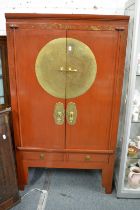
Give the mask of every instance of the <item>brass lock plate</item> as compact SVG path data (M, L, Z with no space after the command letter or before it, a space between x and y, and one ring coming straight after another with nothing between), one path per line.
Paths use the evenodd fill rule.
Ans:
M76 123L77 117L77 111L76 104L74 102L70 102L67 104L66 115L67 123L70 125L74 125Z
M55 104L54 112L54 116L53 114L54 118L55 124L59 125L63 125L64 123L65 117L65 113L64 104L60 102L59 102Z
M55 97L60 98L74 98L79 96L85 93L92 85L96 77L97 67L96 60L94 55L90 48L84 43L76 39L70 38L59 38L53 40L49 42L42 48L37 56L35 66L35 71L37 79L40 85L46 92Z

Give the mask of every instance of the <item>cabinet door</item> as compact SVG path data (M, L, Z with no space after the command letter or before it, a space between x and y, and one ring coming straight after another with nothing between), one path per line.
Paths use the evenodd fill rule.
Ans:
M67 73L67 79L66 96L67 100L66 104L67 108L66 141L66 147L69 149L82 149L105 150L109 148L109 144L111 123L112 115L114 92L116 69L116 59L117 47L118 33L115 31L87 31L82 31L72 30L67 32L67 67L74 70ZM73 94L74 98L71 97ZM72 124L72 120L74 121Z
M20 140L20 146L26 147L45 148L51 149L64 148L65 136L64 110L65 104L65 72L61 71L66 62L66 42L62 38L66 38L66 32L62 30L54 30L32 29L26 29L24 30L19 28L15 32L14 36L15 56L15 60L16 70L15 74L17 90L17 103L19 118ZM61 93L61 97L57 97L56 89ZM13 114L17 114L16 113L13 109Z

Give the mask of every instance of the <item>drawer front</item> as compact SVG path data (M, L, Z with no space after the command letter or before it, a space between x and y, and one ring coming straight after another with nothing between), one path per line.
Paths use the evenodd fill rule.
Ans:
M48 161L63 161L64 159L64 158L63 154L58 153L54 153L40 152L22 152L22 158L25 160L33 160Z
M69 154L68 156L68 160L71 161L76 161L91 162L108 162L108 155L102 154L91 154L87 153L83 154L79 153L81 154L77 154L73 153L74 154Z

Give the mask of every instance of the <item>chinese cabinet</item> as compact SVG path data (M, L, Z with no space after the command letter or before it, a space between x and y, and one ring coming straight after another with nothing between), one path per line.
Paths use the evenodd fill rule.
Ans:
M9 123L9 113L10 109L6 109L2 111L0 111L0 210L6 210L8 209L20 201L16 176L15 166L15 162L12 145L10 128Z
M129 18L125 16L82 15L62 15L34 14L6 14L7 26L8 54L10 81L11 100L16 150L16 155L18 174L18 179L21 190L27 183L28 173L28 167L74 168L81 169L102 169L102 184L108 194L111 192L116 143L122 86L128 23Z

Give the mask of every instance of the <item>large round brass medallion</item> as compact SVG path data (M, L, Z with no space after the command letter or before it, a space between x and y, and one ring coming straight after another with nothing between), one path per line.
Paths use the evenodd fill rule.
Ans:
M96 61L95 57L91 50L87 45L80 41L72 38L59 38L51 41L44 46L40 51L37 57L36 61L35 68L37 79L42 88L51 95L60 98L74 98L79 96L85 93L92 85L95 79L96 75L97 68Z

